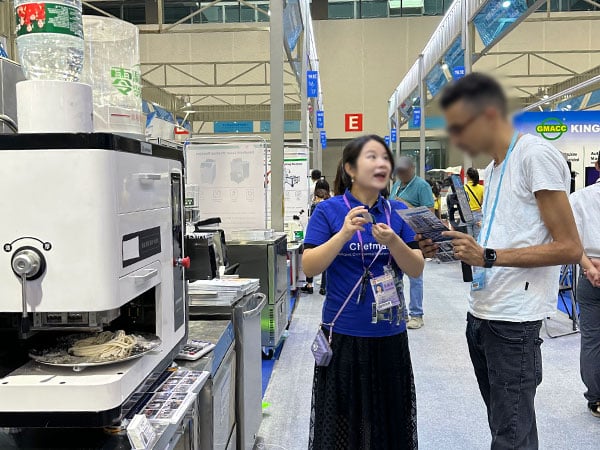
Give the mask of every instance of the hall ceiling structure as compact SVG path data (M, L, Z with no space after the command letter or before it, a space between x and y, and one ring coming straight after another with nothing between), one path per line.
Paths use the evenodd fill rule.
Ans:
M172 23L164 23L163 15L165 0L155 0L156 8L159 13L155 24L139 25L141 65L144 98L157 103L195 122L214 121L269 120L270 109L269 48L269 22L231 23L189 23L206 11L221 4L239 4L253 9L260 15L268 17L268 3L222 0L215 0L207 3L185 2L192 12ZM301 38L294 52L287 51L284 73L284 120L300 120L301 112L299 66L300 53L303 43ZM114 4L115 0L95 0L82 2L98 14L112 16L103 9L103 5ZM231 45L236 48L222 55L218 40L231 40L233 35L244 36Z
M457 70L464 61L465 67L472 63L472 70L491 74L499 79L505 88L513 111L529 108L545 110L555 108L569 110L595 108L599 105L597 92L600 88L600 40L596 38L600 23L600 3L596 0L585 0L588 11L555 12L551 9L558 6L550 0L526 0L526 10L517 16L523 3L512 5L511 0L500 1L484 0L456 0L450 7L415 63L401 81L388 101L388 113L391 123L406 124L412 117L413 110L420 106L421 78L427 82L422 95L427 97L425 104L425 117L441 115L435 96L453 76L449 69ZM470 56L464 54L463 39L472 50ZM489 44L484 45L481 32ZM502 15L503 8L507 8L507 13Z
M600 12L556 13L535 13L518 26L488 52L482 55L477 53L484 46L477 37L474 70L492 73L501 78L514 107L520 109L545 99L600 74L600 39L590 38L600 26ZM577 20L580 26L575 35L570 34L568 38L561 34L561 30L573 30L572 23ZM578 95L600 88L600 85L590 85L584 90L578 91ZM537 35L540 39L531 39Z

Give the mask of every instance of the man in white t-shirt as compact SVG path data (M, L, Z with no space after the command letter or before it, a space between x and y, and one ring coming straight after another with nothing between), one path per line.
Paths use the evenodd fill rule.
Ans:
M563 155L549 143L541 138L517 133L507 115L507 100L501 87L494 79L476 72L451 84L442 93L440 103L445 115L448 134L453 144L472 157L484 153L494 158L486 170L482 228L478 242L470 236L457 232L447 232L453 239L455 256L473 267L473 275L466 332L469 351L481 393L487 408L493 450L538 449L538 442L534 404L536 390L542 379L541 340L539 336L542 320L556 312L560 265L579 262L582 249L569 201L570 173ZM430 241L421 241L420 245L426 257L435 254L436 246Z
M596 183L571 194L570 199L584 251L581 261L580 277L577 286L577 302L579 306L581 339L580 368L581 377L587 389L584 395L588 402L588 407L593 416L600 418L600 226L600 177ZM596 161L595 166L596 170L600 173L600 161Z

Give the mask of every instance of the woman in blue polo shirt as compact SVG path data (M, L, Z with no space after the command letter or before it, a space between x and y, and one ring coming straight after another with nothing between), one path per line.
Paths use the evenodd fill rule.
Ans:
M400 306L379 310L370 281L377 287L381 276L394 273L397 281L402 279L402 271L415 278L423 272L424 262L421 252L410 248L406 243L414 241L414 233L395 211L407 207L398 201L387 201L381 194L387 187L393 172L393 155L381 137L370 135L355 139L346 146L340 163L343 168L336 191L344 193L319 204L311 218L306 232L303 265L306 275L312 275L327 271L327 293L323 311L323 329L327 336L331 332L333 356L328 366L315 366L310 444L310 449L371 450L417 449L416 408L415 392L402 300ZM343 304L347 303L337 318L331 331L331 325ZM355 286L360 286L353 296L349 296Z

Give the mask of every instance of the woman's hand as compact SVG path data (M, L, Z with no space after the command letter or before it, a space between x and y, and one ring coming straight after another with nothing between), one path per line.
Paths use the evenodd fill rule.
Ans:
M368 222L363 215L368 214L367 209L363 206L359 206L350 210L346 216L341 231L340 229L340 234L346 242L350 240L357 231L365 231L364 226Z
M382 223L372 225L372 232L373 236L379 244L384 245L389 248L393 243L397 239L399 239L398 235L387 225Z

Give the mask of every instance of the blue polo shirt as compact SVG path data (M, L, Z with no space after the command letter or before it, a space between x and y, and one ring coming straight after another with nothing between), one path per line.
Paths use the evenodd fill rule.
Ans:
M408 184L404 185L399 181L395 182L392 188L391 194L392 192L391 198L395 199L399 197L406 201L415 207L419 207L424 206L430 208L434 208L434 200L431 185L421 177L415 176Z
M330 323L354 286L364 273L359 241L357 232L344 246L327 270L327 294L323 310L323 323ZM334 328L334 332L351 336L366 337L379 337L396 335L406 330L405 322L398 325L394 322L380 321L376 324L371 323L374 298L372 290L369 284L364 300L357 305L360 288L356 292L336 322ZM318 204L309 222L303 244L308 248L320 246L326 242L341 229L349 210L342 196L336 196ZM414 232L395 211L406 208L405 204L395 201L390 201L391 208L390 221L392 229L407 243L414 241ZM366 265L370 264L380 247L372 235L371 224L367 224L362 235ZM378 223L387 223L385 211L388 202L381 196L376 204L369 210ZM385 247L371 268L373 276L383 275L384 266L388 264L390 255L389 250ZM363 205L346 190L346 195L352 208Z

